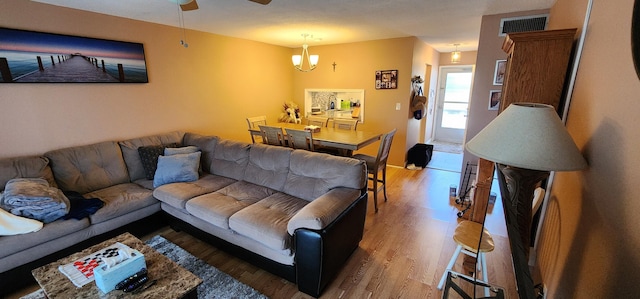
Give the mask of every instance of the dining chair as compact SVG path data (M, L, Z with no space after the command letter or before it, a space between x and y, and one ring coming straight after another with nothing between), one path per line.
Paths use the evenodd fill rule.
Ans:
M386 166L389 153L393 138L397 130L398 129L393 129L392 131L382 136L377 155L376 157L362 154L357 154L352 157L354 158L362 160L366 162L368 173L368 179L372 181L373 186L367 190L373 191L375 212L378 212L377 195L381 187L382 188L385 201L387 201L386 188ZM377 177L381 171L382 173L382 178ZM381 186L378 186L379 182Z
M291 148L298 149L302 149L312 151L314 151L313 137L311 131L285 128L288 144Z
M307 119L307 125L314 125L320 127L327 127L329 118L328 117L312 116L308 116Z
M276 145L280 146L284 145L284 135L281 127L276 127L263 125L259 125L260 131L262 136L263 144Z
M358 119L347 119L337 118L333 120L333 128L338 129L348 130L352 130L354 131L357 129Z
M258 132L250 131L253 129L259 129L258 125L267 125L266 118L266 116L262 115L263 116L249 117L246 119L248 124L249 130L250 135L252 140L252 143L256 143L256 141L255 137L257 137L261 138L262 134Z

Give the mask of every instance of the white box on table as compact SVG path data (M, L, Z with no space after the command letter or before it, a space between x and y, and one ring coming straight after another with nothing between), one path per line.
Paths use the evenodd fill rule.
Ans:
M146 263L143 254L134 249L131 249L131 257L107 269L107 266L101 266L94 269L94 275L96 284L102 292L107 293L115 289L115 287L118 283L140 271L141 269L146 268Z
M313 133L321 132L320 131L320 127L318 126L313 125L309 125L304 127L304 130L309 131Z

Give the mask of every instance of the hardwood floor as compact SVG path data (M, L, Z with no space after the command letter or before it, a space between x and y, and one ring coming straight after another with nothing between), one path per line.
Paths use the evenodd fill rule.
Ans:
M440 298L443 294L436 288L441 276L455 248L452 235L457 223L457 206L454 201L449 199L449 185L459 183L460 173L427 168L423 170L410 170L394 167L388 167L387 203L380 194L378 213L374 213L372 193L370 196L364 238L341 272L324 292L321 298ZM205 261L271 298L312 298L298 291L296 285L253 266L183 232L176 232L167 227L142 238L146 239L156 234L161 235ZM490 283L504 288L507 298L517 298L510 254L502 210L499 199L491 208L485 224L495 240L495 250L487 254L488 275ZM459 257L454 270L461 271L463 257ZM482 297L482 290L478 289L477 297Z

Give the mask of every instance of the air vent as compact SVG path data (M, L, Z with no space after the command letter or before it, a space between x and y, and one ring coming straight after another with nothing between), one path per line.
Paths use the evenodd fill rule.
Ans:
M499 36L503 36L507 34L507 33L518 32L532 31L545 30L548 20L548 14L544 14L542 15L525 16L519 17L505 18L501 19L500 26Z

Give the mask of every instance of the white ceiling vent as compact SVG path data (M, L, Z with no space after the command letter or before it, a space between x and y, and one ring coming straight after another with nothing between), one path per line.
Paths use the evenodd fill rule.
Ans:
M507 34L507 33L518 32L532 31L545 30L548 20L548 14L543 14L541 15L523 16L519 17L505 18L501 19L500 25L499 36L503 36Z

